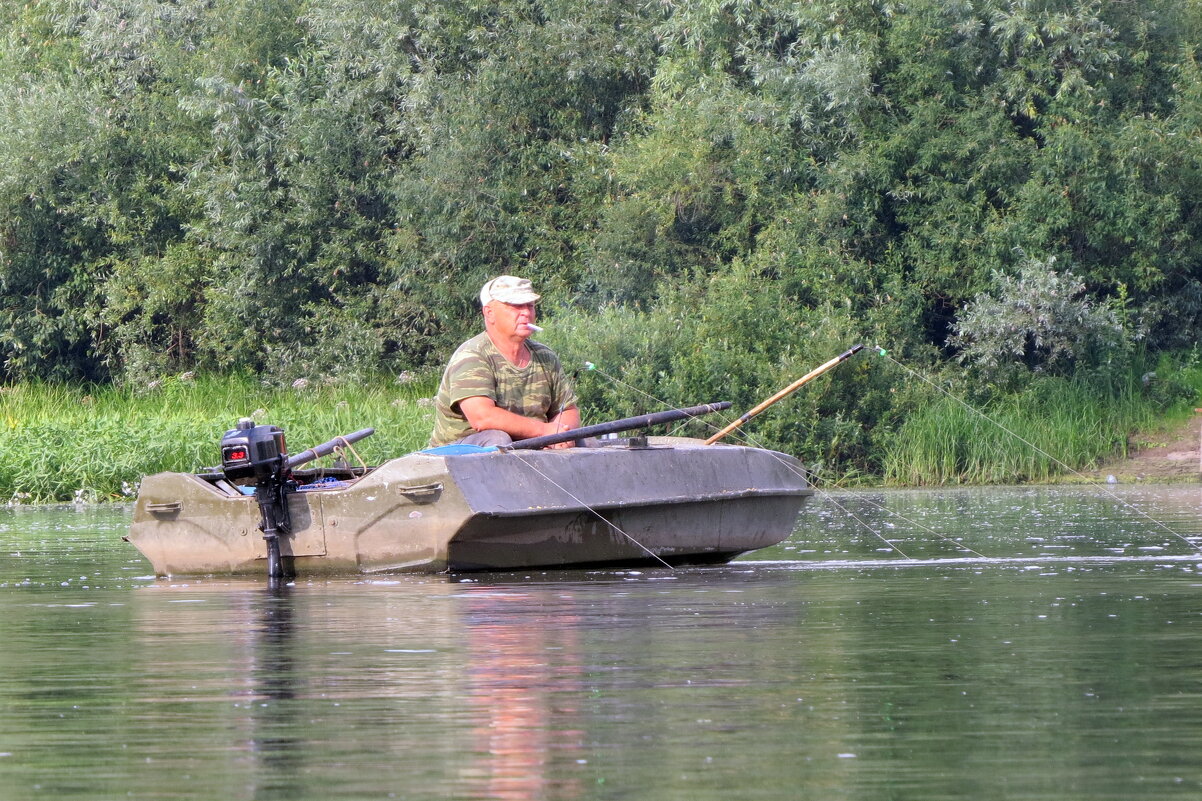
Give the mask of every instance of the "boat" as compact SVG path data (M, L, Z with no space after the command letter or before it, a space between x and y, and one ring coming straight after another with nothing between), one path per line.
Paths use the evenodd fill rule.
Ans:
M251 574L279 578L395 572L453 572L724 563L744 553L775 545L791 535L802 506L813 492L800 461L784 453L743 445L711 444L685 437L635 435L618 438L614 434L661 414L693 414L724 405L710 404L576 429L571 435L592 438L592 447L538 449L566 435L525 440L503 449L453 445L407 454L373 467L304 468L300 466L372 432L369 428L288 457L281 429L244 420L222 439L222 468L193 473L165 472L142 480L127 540L148 559L157 575Z

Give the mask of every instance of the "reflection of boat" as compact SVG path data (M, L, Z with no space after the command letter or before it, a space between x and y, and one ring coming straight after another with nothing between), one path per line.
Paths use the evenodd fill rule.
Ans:
M372 468L294 471L289 475L300 487L280 495L288 525L281 528L277 546L287 572L302 574L389 571L500 570L526 567L722 563L744 552L776 544L792 533L799 509L812 492L797 461L788 455L751 447L703 444L699 439L641 436L590 448L465 452L456 448L413 453ZM220 472L204 474L162 473L143 479L128 539L148 558L157 574L264 573L269 548L260 531L262 502Z

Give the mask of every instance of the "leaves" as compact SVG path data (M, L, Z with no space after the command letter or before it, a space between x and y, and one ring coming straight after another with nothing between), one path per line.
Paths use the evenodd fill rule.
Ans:
M133 381L200 367L249 370L282 384L306 374L358 374L435 365L478 324L475 290L490 275L518 272L539 282L560 329L625 361L629 376L672 396L718 392L751 402L810 357L871 336L934 366L972 364L983 381L1015 386L1034 368L1063 374L1108 370L1137 332L1151 351L1195 342L1202 315L1202 259L1200 11L1182 0L1022 0L863 2L581 0L417 3L394 1L37 0L0 9L0 355L7 380L36 375ZM767 422L777 442L803 443L823 458L862 459L873 425L891 426L910 402L858 375L854 391L805 408L819 423ZM596 389L589 401L616 409L630 403L615 390ZM1018 299L1051 315L1049 324L1022 317ZM1120 341L1107 339L1106 309L1124 326Z
M966 308L948 342L959 350L959 360L972 366L989 383L1008 385L1016 380L1015 370L1024 368L1033 372L1070 376L1079 365L1093 366L1101 362L1107 353L1122 352L1139 334L1126 330L1113 310L1092 300L1082 282L1070 271L1054 271L1055 257L1042 260L1032 259L1023 264L1018 276L999 275L995 277L995 289L977 296Z

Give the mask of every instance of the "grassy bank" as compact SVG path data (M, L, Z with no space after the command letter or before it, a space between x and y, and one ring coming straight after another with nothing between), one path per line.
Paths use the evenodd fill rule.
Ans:
M293 453L363 427L374 427L377 433L354 446L368 464L424 446L432 424L432 410L422 399L433 395L436 377L431 375L409 380L381 378L373 382L271 388L245 377L171 379L152 387L128 388L21 384L0 389L0 502L43 503L78 500L91 502L129 498L143 475L166 470L193 471L219 463L218 443L223 433L244 416L283 427Z
M1150 409L1144 404L1097 398L1082 390L1061 383L1049 397L1017 396L978 412L950 398L941 398L915 415L904 426L886 460L886 479L889 483L908 485L1044 482L1064 471L1066 465L1075 469L1122 450L1127 431L1151 424Z
M431 373L416 377L383 377L367 382L270 387L247 377L174 378L148 387L130 388L21 384L0 388L0 503L94 502L131 499L142 476L166 470L193 471L219 464L219 438L243 416L284 428L292 453L368 426L378 432L354 447L369 465L425 446L434 418L428 399L434 394L438 375ZM1154 373L1139 373L1103 390L1084 381L1043 379L1022 392L978 409L941 393L917 404L886 440L880 476L859 476L855 483L922 485L1046 482L1124 454L1129 437L1187 419L1202 389L1202 369L1190 364L1161 364Z
M1126 380L1102 386L1095 382L1070 379L1047 379L1035 382L1023 393L1007 396L978 410L950 396L941 396L908 417L895 436L884 460L884 480L891 484L911 486L955 484L1045 483L1098 467L1102 461L1126 455L1128 443L1142 433L1173 427L1186 422L1202 393L1202 370L1191 362L1177 364L1167 358L1153 371L1129 376Z

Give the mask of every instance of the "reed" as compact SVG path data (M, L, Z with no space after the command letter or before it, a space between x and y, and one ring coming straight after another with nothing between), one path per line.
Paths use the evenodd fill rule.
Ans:
M31 383L0 388L0 502L19 503L121 500L131 498L142 475L168 470L193 471L218 464L220 436L243 416L282 427L293 452L364 427L374 427L377 433L354 446L365 462L374 463L425 446L434 415L427 399L434 393L436 375L423 375L408 381L382 377L368 382L309 385L283 388L270 387L245 376L172 379L150 387L70 386Z
M1009 396L978 411L952 397L942 396L911 416L901 428L884 458L884 477L888 483L905 485L982 484L1045 482L1063 474L1095 467L1102 459L1124 453L1128 432L1150 428L1164 413L1129 384L1105 393L1083 381L1052 380L1036 384L1026 393Z

